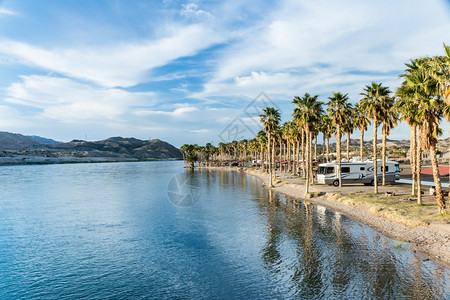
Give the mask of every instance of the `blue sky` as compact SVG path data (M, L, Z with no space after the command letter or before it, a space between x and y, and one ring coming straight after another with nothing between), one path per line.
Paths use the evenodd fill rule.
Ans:
M400 84L398 76L410 58L443 54L442 42L450 44L450 5L448 1L433 0L425 1L358 1L354 0L336 1L317 0L243 1L232 0L186 1L165 0L157 1L66 1L0 0L0 130L47 137L63 141L78 139L98 140L113 136L162 139L179 146L185 143L214 144L236 138L249 138L259 129L254 115L248 113L253 107L256 112L264 103L275 104L282 112L283 122L291 119L293 97L307 93L320 95L321 101L326 101L333 91L348 93L352 103L356 103L364 86L373 81L385 83L394 91ZM391 138L409 139L409 130L404 123L391 133ZM448 125L442 121L442 128L448 137ZM372 139L370 130L365 139Z

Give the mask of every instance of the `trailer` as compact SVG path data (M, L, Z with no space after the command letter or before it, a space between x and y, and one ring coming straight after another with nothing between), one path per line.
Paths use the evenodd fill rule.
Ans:
M362 183L365 185L374 185L374 166L373 161L363 161L365 162L357 161L341 161L341 175L342 183ZM317 174L317 183L324 184L339 186L338 169L338 161L334 161L330 163L319 164ZM386 161L386 167L385 178L386 182L394 182L400 178L400 170L399 163L394 161ZM382 161L377 159L377 174L378 182L382 182Z

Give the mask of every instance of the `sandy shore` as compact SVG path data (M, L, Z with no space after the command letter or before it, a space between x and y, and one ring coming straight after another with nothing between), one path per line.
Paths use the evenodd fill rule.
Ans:
M329 208L359 221L392 238L413 244L416 250L427 258L445 266L450 268L450 224L445 224L436 222L429 225L416 227L410 227L384 218L369 211L367 206L363 205L352 206L339 202L326 199L326 193L339 193L343 195L359 191L362 192L373 193L373 187L360 184L345 185L340 189L332 186L324 185L316 185L310 186L310 192L320 192L325 193L325 196L311 198L306 201ZM289 175L276 173L280 181L274 185L273 190L304 201L305 188L303 184L299 184L299 179L290 177ZM411 191L410 185L398 184L387 186L379 186L379 193L393 192L397 195L402 195L409 196ZM247 169L245 172L261 179L267 187L269 180L269 176L261 171ZM224 167L218 168L211 167L212 170L222 170L237 171L237 168ZM428 195L424 195L424 201L434 201L433 197ZM426 186L422 190L427 191Z

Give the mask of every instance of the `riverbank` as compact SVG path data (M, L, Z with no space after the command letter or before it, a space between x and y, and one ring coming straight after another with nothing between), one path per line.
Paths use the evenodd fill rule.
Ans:
M428 259L435 261L450 268L450 224L448 223L437 221L419 224L413 224L407 225L397 221L391 216L387 217L369 205L360 204L355 201L345 201L346 198L358 198L357 192L363 195L373 193L373 187L360 184L355 184L345 185L340 189L332 186L324 185L314 185L310 186L310 193L305 200L305 187L299 178L282 173L277 173L272 190L301 200L306 201L332 209L359 221L392 238L413 244L416 250ZM393 185L380 186L379 191L380 195L396 193L398 199L406 199L403 201L409 201L411 190L410 185L400 184L391 184ZM210 170L225 171L243 171L250 175L259 177L266 187L270 179L269 175L258 170L227 167L209 167ZM433 197L429 195L424 195L424 203L433 201ZM429 192L424 188L424 192Z
M52 157L35 156L23 155L18 155L16 156L12 156L0 157L0 165L24 165L47 164L60 164L83 163L97 163L120 162L126 162L149 161L167 161L163 159L141 159L133 158L111 157ZM169 160L176 160L174 159L166 159Z

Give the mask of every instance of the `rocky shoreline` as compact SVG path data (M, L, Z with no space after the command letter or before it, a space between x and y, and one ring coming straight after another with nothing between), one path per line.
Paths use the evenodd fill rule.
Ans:
M331 186L319 185L314 185L310 187L310 192L323 192L323 196L306 199L304 198L305 192L304 185L298 184L287 175L281 174L271 190L305 201L306 201L329 208L361 222L380 232L389 237L406 242L410 243L415 247L416 251L425 257L447 267L450 267L450 224L434 223L426 226L410 227L374 214L364 205L348 205L341 202L331 200L326 198L327 193L335 193L337 189ZM266 187L269 180L269 175L262 172L249 169L242 169L231 167L207 167L207 169L218 171L243 171L250 175L258 177ZM409 194L410 185L398 184L389 186L379 186L379 193L393 192L397 193L402 192ZM344 185L340 192L342 194L346 194L358 191L372 193L374 188L361 185Z

